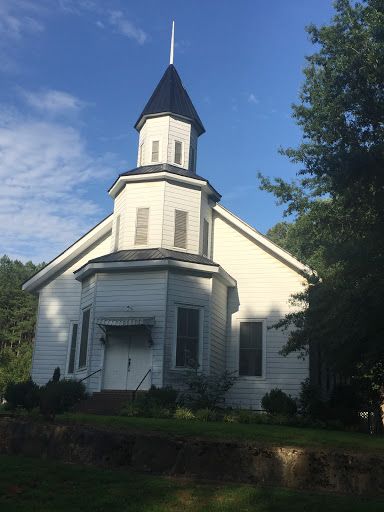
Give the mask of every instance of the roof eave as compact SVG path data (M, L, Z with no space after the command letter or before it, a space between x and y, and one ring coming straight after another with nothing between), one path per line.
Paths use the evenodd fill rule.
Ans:
M178 117L191 123L196 127L199 136L205 133L206 131L203 125L199 123L193 118L185 116L181 114L170 111L166 111L162 112L143 114L142 113L133 127L139 132L147 119L158 117L166 116L170 116L170 115Z

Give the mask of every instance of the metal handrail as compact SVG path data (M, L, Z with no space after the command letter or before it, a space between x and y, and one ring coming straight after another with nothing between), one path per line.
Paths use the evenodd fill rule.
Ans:
M100 368L100 369L85 377L78 382L81 382L94 375L102 370L102 368Z
M136 395L136 393L143 382L151 371L151 369L149 369L143 378L140 382L136 389L133 391L132 396L132 403L135 399Z

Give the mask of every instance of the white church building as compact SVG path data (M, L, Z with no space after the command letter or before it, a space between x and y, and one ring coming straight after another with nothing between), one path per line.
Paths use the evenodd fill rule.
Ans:
M90 393L108 390L146 390L152 385L178 387L184 371L191 363L198 364L201 371L207 374L219 374L226 370L241 376L227 395L227 403L260 410L260 401L265 393L277 387L295 396L300 390L300 384L308 375L308 361L298 359L295 353L285 357L278 354L286 340L287 333L267 328L293 309L289 304L290 295L302 289L304 265L219 204L221 196L207 179L196 173L198 138L206 131L172 62L167 69L135 125L139 135L137 168L120 174L109 190L115 211L26 282L23 289L40 297L31 375L36 384L45 384L58 365L65 378L83 379Z

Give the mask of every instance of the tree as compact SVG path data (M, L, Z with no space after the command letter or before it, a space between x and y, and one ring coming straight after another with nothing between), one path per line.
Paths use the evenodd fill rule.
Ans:
M273 181L260 175L262 189L275 194L279 204L286 203L286 214L296 214L295 223L288 227L283 246L316 270L308 276L308 287L292 300L303 304L303 310L286 316L276 327L283 328L293 325L297 329L291 332L282 353L286 354L295 351L306 355L310 347L320 347L330 368L335 372L368 381L371 391L384 389L384 328L381 317L384 300L384 30L384 1L370 0L351 4L349 0L337 0L334 5L336 13L330 24L319 28L313 25L307 28L310 41L320 49L306 58L307 64L304 70L305 80L301 88L298 104L293 105L293 115L303 132L303 140L298 147L281 150L292 162L301 164L298 183L287 183L279 178Z
M4 392L7 383L11 381L19 382L27 379L30 372L37 308L37 297L22 291L21 284L45 265L34 265L31 261L24 264L17 260L12 260L5 254L0 260L0 395Z

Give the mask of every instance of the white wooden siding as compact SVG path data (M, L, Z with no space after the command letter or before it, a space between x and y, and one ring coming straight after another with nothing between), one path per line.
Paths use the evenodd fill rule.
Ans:
M176 209L188 212L187 239L187 252L197 254L199 253L200 221L200 211L201 191L192 187L182 185L171 182L166 182L164 196L164 218L162 242L161 246L165 248L181 250L174 247L175 219L175 211Z
M208 253L206 256L211 259L211 255L212 221L212 209L209 205L208 195L204 191L201 194L201 210L200 229L199 252L201 254L203 254L203 240L204 218L209 224L209 228L208 249Z
M211 322L210 331L211 335L210 356L210 369L211 373L218 374L222 372L226 369L226 356L227 334L227 287L215 277L213 277L212 282L211 313Z
M106 316L125 316L129 312L135 316L155 316L155 324L152 330L152 335L154 342L152 349L152 383L157 386L162 386L162 376L164 347L166 271L156 271L152 272L102 273L98 274L93 309L95 318ZM101 345L100 340L103 333L100 327L94 326L89 374L103 367L105 347ZM101 390L101 371L90 379L90 392Z
M175 324L176 312L177 305L192 306L202 307L203 321L202 360L202 369L205 373L209 373L209 349L211 309L210 305L211 289L211 279L197 275L188 275L176 272L169 272L168 279L167 315L166 320L166 335L164 365L164 385L172 385L176 388L180 386L180 379L183 369L174 369L173 365L174 355L174 346L176 334L176 326Z
M161 247L163 216L164 190L165 183L158 181L149 181L140 183L134 182L127 185L124 190L125 197L124 210L125 219L124 224L124 234L120 249L130 250L139 248L135 243L135 237L137 213L137 208L149 208L148 231L148 238L146 247Z
M76 260L71 266L66 268L62 273L44 287L39 294L39 313L36 331L32 369L32 378L39 385L46 383L52 376L55 367L60 366L61 375L65 375L68 352L69 328L71 321L79 322L80 306L82 287L81 283L75 280L73 272L91 259L109 253L111 241L110 233L91 248L88 252Z
M125 213L126 207L127 187L124 187L115 199L114 202L114 211L113 218L112 231L110 251L111 253L115 251L116 237L117 219L120 215L119 232L119 238L117 242L118 248L119 250L123 248L123 242L125 234L126 226L126 217Z
M228 290L228 319L227 370L232 371L238 369L238 353L239 349L238 328L238 319L265 318L268 327L293 310L289 303L289 298L292 293L301 289L304 280L301 276L253 242L215 212L214 217L214 236L213 259L221 265L237 282L237 288ZM278 354L286 340L288 334L273 330L266 330L266 371L265 378L247 377L237 382L229 393L229 400L247 408L260 409L260 401L264 394L277 386L296 397L299 393L301 381L308 376L308 362L297 359L296 353L285 357Z
M168 163L175 165L179 165L175 163L175 141L181 142L182 146L182 155L181 162L180 166L187 169L189 168L189 152L191 136L191 126L190 122L183 120L178 119L173 116L169 116L169 122L168 149L167 159Z

